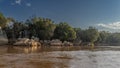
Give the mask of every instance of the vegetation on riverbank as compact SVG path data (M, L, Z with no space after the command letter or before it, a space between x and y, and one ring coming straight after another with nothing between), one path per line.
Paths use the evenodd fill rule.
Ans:
M4 16L1 12L0 15L0 25L3 31L4 30L6 32L8 40L11 41L9 40L14 40L20 38L24 38L26 37L31 39L32 37L36 37L40 39L38 40L47 40L58 39L62 41L62 42L66 41L73 42L77 41L82 42L88 42L92 44L93 46L94 44L92 43L100 43L107 44L116 43L120 43L120 33L112 33L105 31L99 31L95 28L94 27L90 27L87 29L75 28L71 26L67 23L65 22L61 22L58 24L57 24L53 21L51 19L38 17L33 17L29 19L28 18L25 22L21 22L16 20L12 18L8 18L4 17Z

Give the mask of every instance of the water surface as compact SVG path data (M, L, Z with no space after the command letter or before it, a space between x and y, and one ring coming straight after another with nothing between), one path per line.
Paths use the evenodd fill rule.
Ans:
M115 47L114 46L102 47L96 47L95 49L89 50L87 49L83 50L82 51L80 47L66 47L62 48L56 47L51 48L47 47L46 48L28 47L9 46L0 46L0 68L116 68L120 67L120 48L119 46Z

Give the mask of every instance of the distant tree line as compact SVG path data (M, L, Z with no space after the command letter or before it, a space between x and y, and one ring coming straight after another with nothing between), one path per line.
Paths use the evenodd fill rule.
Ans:
M29 38L36 37L40 39L38 40L47 40L58 39L62 41L80 41L84 42L99 43L120 43L120 33L112 33L105 31L98 31L96 28L92 27L87 28L89 29L84 29L84 30L80 28L74 28L67 23L65 22L60 22L59 24L55 24L51 19L38 17L33 17L29 19L28 19L24 22L16 21L16 20L12 18L8 18L4 17L4 16L1 12L0 15L0 25L3 31L4 30L6 32L8 39L14 39L27 37Z

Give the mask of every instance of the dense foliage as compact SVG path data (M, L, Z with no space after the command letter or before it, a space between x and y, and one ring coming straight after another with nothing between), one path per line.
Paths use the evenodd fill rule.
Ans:
M84 42L93 42L97 41L97 40L99 36L99 34L98 30L92 27L87 28L89 29L77 31L78 33L77 32L78 35L77 36Z
M0 25L2 28L5 27L5 26L7 22L7 20L1 12L0 14Z
M29 30L28 28L29 33L30 31L29 38L31 38L33 36L37 37L42 40L50 40L53 36L54 31L55 27L56 27L54 23L51 19L45 18L35 18L37 17L33 18L30 20L29 19L29 23L27 20Z
M22 38L26 37L30 38L35 37L39 38L41 40L45 40L60 39L62 41L71 41L78 40L84 42L101 43L120 43L120 33L112 33L104 31L99 31L95 28L94 27L90 27L87 29L75 28L71 27L68 23L64 22L58 23L60 24L55 24L51 19L45 18L35 17L28 19L24 22L20 22L15 20L12 18L5 18L3 14L1 12L0 15L0 26L4 31L5 29L8 39L16 39L21 37Z
M76 33L72 27L66 23L59 23L56 27L55 31L54 32L54 38L59 39L63 41L68 40L66 41L73 40L76 38Z

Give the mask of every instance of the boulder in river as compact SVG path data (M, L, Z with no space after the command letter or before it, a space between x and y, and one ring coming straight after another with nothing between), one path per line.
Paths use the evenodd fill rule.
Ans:
M73 43L66 41L64 41L63 44L65 46L73 46Z
M24 38L20 38L12 45L24 46L41 46L41 43L32 39Z
M62 46L62 41L61 41L57 39L55 40L51 40L50 43L51 46Z

